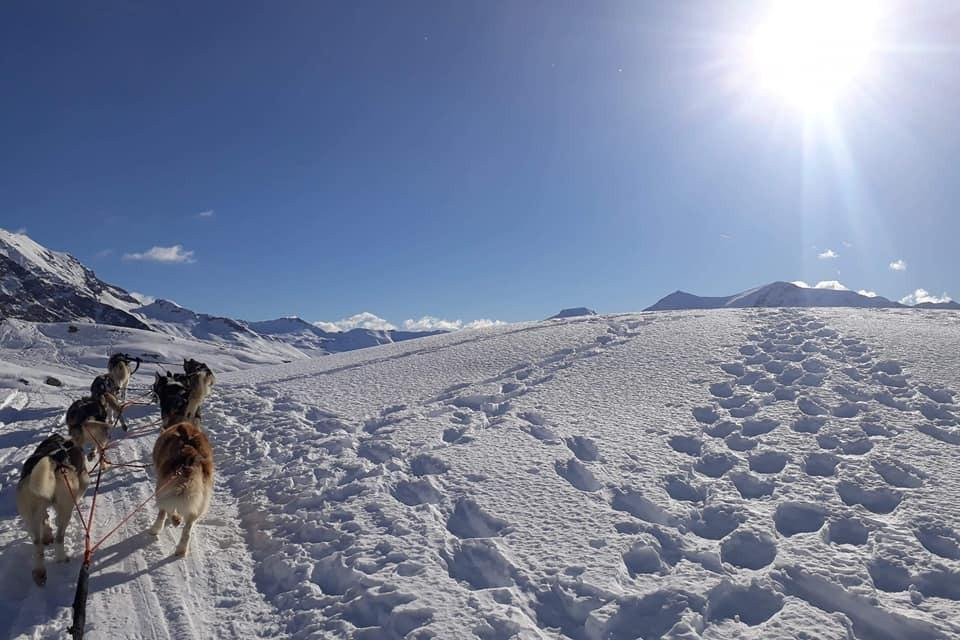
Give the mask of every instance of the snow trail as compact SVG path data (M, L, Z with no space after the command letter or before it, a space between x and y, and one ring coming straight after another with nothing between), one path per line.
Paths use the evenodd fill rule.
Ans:
M169 560L179 531L166 531L158 543L143 538L154 509L137 517L104 549L91 585L96 637L517 638L625 639L630 638L946 638L960 636L960 546L957 457L960 434L958 388L960 324L953 313L805 310L707 311L583 317L452 334L305 361L224 373L202 413L217 456L217 492L187 560ZM35 609L8 585L13 634L50 635L65 627L69 594L49 588ZM0 431L0 474L9 479L45 418L25 406L2 415L16 417ZM6 483L0 500L0 569L29 565ZM109 486L111 519L150 494L153 483L119 474ZM153 442L149 437L123 443L124 455L145 456Z

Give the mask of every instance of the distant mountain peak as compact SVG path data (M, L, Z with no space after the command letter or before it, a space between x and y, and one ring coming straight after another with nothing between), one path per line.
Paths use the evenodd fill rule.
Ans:
M645 311L756 307L847 307L870 308L893 308L906 306L879 296L869 297L853 291L834 288L805 288L789 282L777 281L729 296L711 297L703 297L681 291L677 291L666 296Z
M567 308L562 310L557 314L548 318L548 320L570 318L574 317L593 316L597 315L597 312L587 307L575 307L571 308Z

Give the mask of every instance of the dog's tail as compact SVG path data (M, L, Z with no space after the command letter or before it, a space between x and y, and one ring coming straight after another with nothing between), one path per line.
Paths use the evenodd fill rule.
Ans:
M31 492L37 496L50 500L54 498L56 484L55 465L53 460L48 456L44 456L37 463L31 471L28 481L28 485Z

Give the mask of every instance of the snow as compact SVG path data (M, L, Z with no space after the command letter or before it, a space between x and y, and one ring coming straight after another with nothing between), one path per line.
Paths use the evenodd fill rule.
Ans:
M153 543L144 536L153 510L135 515L94 559L87 637L498 638L703 638L940 639L960 635L960 504L958 493L960 314L952 311L837 309L784 310L724 309L584 317L452 333L289 363L251 366L226 348L216 363L217 386L203 413L217 456L217 485L211 514L195 530L193 554L184 560L171 559L176 531ZM0 565L7 576L24 575L30 550L13 507L13 488L22 461L57 421L71 396L102 362L111 344L71 344L50 325L24 326L0 340L4 367L54 367L69 384L64 389L9 383L0 417ZM0 586L0 637L59 637L67 625L78 561L50 567L51 579L44 590L9 579ZM107 527L152 490L145 473L116 470L107 475L98 522ZM125 330L170 351L206 344ZM122 456L144 457L153 441L149 436L123 441ZM70 528L67 549L80 549L80 529ZM156 413L151 407L133 421L147 421Z

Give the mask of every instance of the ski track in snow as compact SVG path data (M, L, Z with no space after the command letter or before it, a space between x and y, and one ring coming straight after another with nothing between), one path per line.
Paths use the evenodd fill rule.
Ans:
M601 316L446 335L310 361L223 374L203 413L217 456L217 487L210 514L196 528L187 560L170 559L179 531L166 529L157 543L146 536L155 506L133 518L97 555L91 583L88 637L484 638L707 638L940 639L960 636L960 509L956 497L960 438L956 315L824 310L746 310ZM63 410L43 396L36 410L25 395L9 396L0 416L0 569L29 581L29 548L12 504L19 464ZM0 589L0 637L57 637L67 625L78 561L63 567L48 561L51 578L44 590L7 579ZM145 472L108 474L97 522L114 522L153 491ZM124 442L122 458L148 457L152 436ZM68 549L79 550L80 529L68 531ZM911 337L926 325L925 340Z

